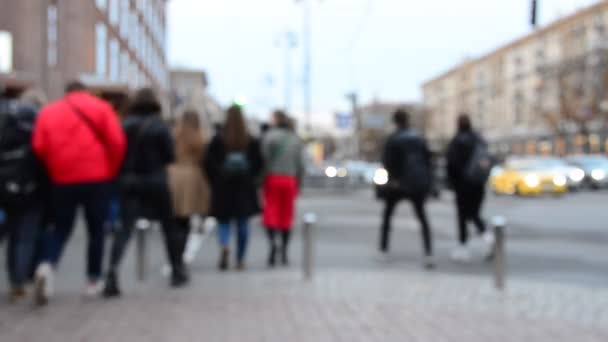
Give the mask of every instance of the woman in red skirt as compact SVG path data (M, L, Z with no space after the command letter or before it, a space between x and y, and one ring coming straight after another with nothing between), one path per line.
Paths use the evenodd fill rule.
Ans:
M283 111L276 111L273 116L274 123L273 127L264 137L262 144L262 151L266 168L263 190L264 209L263 222L267 230L270 245L268 265L274 268L278 255L283 265L288 265L288 248L295 211L295 203L301 178L304 172L303 153L303 145L300 139L294 131L288 116Z

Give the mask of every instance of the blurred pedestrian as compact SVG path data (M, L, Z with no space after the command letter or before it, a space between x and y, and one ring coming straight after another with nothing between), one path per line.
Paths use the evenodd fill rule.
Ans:
M206 139L201 126L199 113L192 111L186 111L178 120L175 130L176 161L169 169L169 179L173 202L176 226L175 228L179 243L180 253L184 254L190 232L191 222L201 222L208 212L210 191L206 176L200 166L204 158Z
M219 240L221 251L219 269L223 271L229 269L231 222L237 222L237 249L236 258L238 270L245 270L245 258L249 235L249 219L260 211L258 196L256 186L256 181L261 173L263 165L259 141L252 137L248 132L244 116L241 108L234 105L227 110L227 119L222 131L212 139L207 152L204 166L211 185L211 215L219 221Z
M42 165L35 156L31 144L34 125L40 109L46 102L46 97L39 91L30 89L23 94L12 110L2 113L2 123L0 127L0 180L0 205L4 210L7 218L6 227L8 234L7 267L11 289L9 296L11 302L15 302L25 297L25 285L30 279L31 270L34 260L38 240L46 227L45 222L49 186L45 171Z
M262 153L264 158L265 172L263 187L263 200L264 206L263 223L266 228L270 246L269 250L268 265L274 268L278 252L282 265L288 265L288 247L294 218L295 204L299 186L304 173L303 154L303 144L292 128L289 117L283 111L275 111L274 116L274 125L265 136L262 142ZM280 243L276 242L278 236Z
M126 158L118 181L120 185L122 226L114 235L111 251L109 269L106 279L104 297L115 297L121 295L119 279L119 267L136 224L138 220L155 221L160 221L164 237L165 246L172 272L170 283L175 287L183 286L188 280L183 263L178 240L174 225L174 215L168 180L168 167L175 161L174 144L169 127L161 118L162 107L154 91L148 88L138 90L135 95L123 124L127 139L128 145Z
M66 243L72 232L77 210L81 205L84 209L88 232L87 273L88 282L85 293L90 296L98 294L102 287L101 277L104 248L104 225L109 213L109 183L117 174L122 164L125 152L126 140L117 115L108 103L90 94L81 82L71 82L66 89L66 95L61 99L45 107L37 119L33 137L33 147L36 154L44 164L52 182L52 218L54 229L45 240L41 263L36 272L36 295L38 304L45 304L52 292L53 274L52 268L57 266Z
M417 218L420 224L424 251L424 267L433 269L434 265L432 257L432 242L431 231L425 210L425 203L431 189L432 177L430 152L424 139L409 126L409 113L400 109L394 113L393 120L397 129L388 139L384 148L383 159L384 166L389 176L389 184L390 190L386 193L380 241L380 250L384 257L388 254L389 248L391 225L391 220L398 202L403 199L410 200Z
M469 262L472 256L469 244L469 233L467 227L467 222L471 221L475 224L477 231L482 237L484 254L490 253L493 249L494 237L486 228L486 224L481 217L481 210L485 193L485 186L489 176L491 165L491 160L487 151L487 146L483 138L478 133L474 131L469 117L463 113L458 119L458 131L449 145L447 156L447 168L449 181L455 191L458 216L458 233L460 246L452 252L452 259L459 262Z

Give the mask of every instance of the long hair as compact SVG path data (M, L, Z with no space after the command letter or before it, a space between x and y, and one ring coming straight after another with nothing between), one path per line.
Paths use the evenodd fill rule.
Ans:
M37 89L28 89L21 95L19 100L21 104L34 107L39 109L46 105L48 100L45 94L41 90Z
M157 96L155 92L150 88L142 88L136 92L134 97L129 107L129 114L144 115L160 115L162 108Z
M193 110L186 110L178 120L175 130L175 136L178 153L198 154L202 147L206 142L206 138L202 129L199 116L197 112Z
M241 108L234 105L227 110L227 116L225 125L223 129L223 133L224 142L228 150L233 150L242 151L246 150L250 142L250 138L244 116Z

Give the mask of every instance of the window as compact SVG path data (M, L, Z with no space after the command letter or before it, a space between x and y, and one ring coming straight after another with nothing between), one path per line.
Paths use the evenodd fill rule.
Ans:
M102 11L104 11L106 9L107 5L107 0L96 0L96 4L98 9Z
M111 24L117 26L119 25L120 17L120 0L109 0L109 17ZM123 1L124 3L128 3L128 1Z
M128 52L124 50L121 54L121 63L120 80L123 82L127 82L129 79L129 66L130 62Z
M98 23L96 26L96 69L97 75L101 77L105 77L107 73L107 29L104 23Z
M122 8L120 12L121 20L121 24L120 31L123 38L123 39L127 40L129 37L129 33L130 17L131 15L130 10L130 6L129 1L123 0L121 3Z
M117 39L113 38L110 43L110 79L115 82L119 80L120 70L120 47L119 43Z
M58 53L57 49L58 33L58 12L56 4L50 4L47 9L47 33L48 45L47 56L48 66L52 67L57 65Z

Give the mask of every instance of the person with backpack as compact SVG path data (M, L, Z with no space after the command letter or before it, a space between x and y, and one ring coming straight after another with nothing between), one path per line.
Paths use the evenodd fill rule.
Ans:
M265 176L263 186L263 198L264 204L263 223L266 228L269 241L269 251L268 266L274 268L278 254L283 265L288 265L288 246L291 235L295 209L295 202L304 172L303 153L303 146L301 140L292 129L289 117L283 111L275 111L274 116L274 127L265 136L262 142L262 151L265 167ZM280 240L280 247L278 249L277 236Z
M473 130L470 119L465 113L458 118L458 131L449 145L447 155L447 167L448 179L456 195L456 205L458 216L458 225L459 247L452 252L452 260L459 262L469 262L472 257L471 251L468 245L469 237L467 222L472 221L475 225L479 234L481 235L484 247L484 254L489 255L493 248L494 239L493 235L486 227L485 223L480 214L485 194L485 188L492 166L492 160L487 149L487 145L481 136Z
M117 115L110 104L90 94L81 82L71 82L66 89L66 95L61 99L43 108L36 122L32 142L34 151L45 167L52 183L52 191L51 196L53 229L44 240L43 245L42 261L35 273L36 299L38 304L46 304L52 291L53 277L53 267L57 266L66 243L72 233L77 209L83 207L88 230L87 279L86 296L96 296L102 289L102 268L104 249L104 226L108 217L110 201L110 182L116 177L123 161L126 145L126 140Z
M118 180L121 196L121 210L122 222L121 229L114 233L106 282L103 294L106 298L119 297L121 293L119 278L119 267L136 224L139 220L160 221L164 238L164 242L171 270L170 286L175 287L184 286L189 280L182 258L179 238L175 229L173 208L168 179L168 168L175 161L174 142L169 127L161 118L162 108L154 91L148 88L138 90L135 95L123 124L128 143L127 154Z
M412 203L415 214L421 226L421 230L424 254L423 267L430 269L434 267L431 231L425 209L426 200L430 192L432 183L431 155L425 140L414 130L409 126L409 115L405 110L399 109L393 114L393 121L397 129L388 139L385 145L383 155L383 164L388 174L390 190L384 195L385 204L380 239L380 251L385 258L388 253L391 227L391 220L398 202L403 199L407 199Z
M216 218L219 223L219 241L221 252L218 266L221 271L229 269L231 222L237 222L237 251L236 256L237 270L245 270L245 258L249 236L249 219L260 212L260 208L257 190L257 181L263 169L263 163L259 141L251 136L248 132L246 122L242 110L239 106L233 105L227 111L226 122L220 134L215 136L208 147L204 164L204 168L211 185L211 206L210 215Z
M188 110L183 113L178 120L174 135L175 139L176 162L169 167L169 181L174 209L176 232L179 242L180 253L184 254L190 233L191 223L200 222L208 213L210 190L206 175L199 166L204 158L205 148L207 141L200 123L200 116L196 111Z
M31 269L37 252L36 248L38 240L42 235L45 229L46 208L48 201L48 181L43 167L36 157L32 149L31 142L34 124L40 109L46 102L45 96L39 91L31 89L26 91L16 103L1 113L0 138L0 205L4 210L7 218L6 227L8 234L7 259L7 269L11 288L9 298L10 302L17 302L26 296L25 284L30 280Z

